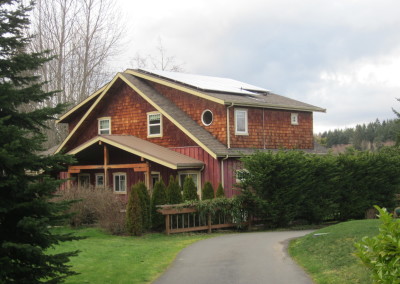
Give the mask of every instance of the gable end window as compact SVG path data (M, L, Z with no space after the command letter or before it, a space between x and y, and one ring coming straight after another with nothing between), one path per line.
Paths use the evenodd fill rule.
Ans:
M213 114L210 110L206 109L208 110L204 110L201 117L202 121L202 123L206 126L208 126L212 124L213 120Z
M234 113L235 115L235 134L238 135L248 135L248 113L247 109L235 109Z
M161 114L157 112L152 112L154 113L149 113L147 114L148 130L148 137L162 137L162 118Z
M99 118L98 121L98 134L101 135L107 135L111 134L111 118L107 117L109 118Z
M115 193L126 193L126 173L114 173L113 176L113 188Z
M298 117L298 113L291 113L291 124L293 125L297 125L299 124Z

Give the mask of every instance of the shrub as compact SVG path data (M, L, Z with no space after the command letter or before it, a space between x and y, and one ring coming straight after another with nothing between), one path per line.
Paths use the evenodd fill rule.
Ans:
M147 187L146 186L143 182L140 182L133 186L137 186L139 190L139 196L142 214L142 217L143 231L145 231L151 228L151 217L150 210L151 212L150 203L150 198Z
M171 175L170 177L168 186L166 190L167 194L167 198L168 204L178 204L182 202L182 196L181 189L179 185L178 178L175 178Z
M87 225L97 225L112 234L120 234L125 232L125 214L121 213L121 212L126 206L125 202L123 201L109 189L105 189L89 187L81 187L72 187L68 189L59 190L57 194L58 195L57 200L74 201L68 211L71 216L69 220L69 224L74 227L77 227Z
M202 200L213 199L214 197L214 191L213 187L211 183L207 181L207 183L206 181L202 190Z
M156 182L154 186L153 191L151 202L151 212L152 228L156 230L162 230L164 226L164 217L161 213L157 212L157 205L163 205L167 203L167 199L166 194L165 185L162 180L157 182Z
M377 152L369 152L349 151L344 154L323 156L296 151L260 152L252 156L241 159L247 171L240 176L240 188L253 190L258 196L269 204L270 215L269 217L275 226L285 226L297 220L304 220L310 223L319 223L325 220L343 220L363 218L366 210L374 204L391 208L394 207L394 194L399 189L400 181L399 171L400 167L400 150L395 147L392 148L383 148Z
M129 198L126 211L126 221L127 231L131 234L136 235L134 236L139 236L142 234L143 230L142 206L141 204L140 195L144 193L142 193L140 188L140 184L137 184L132 187Z
M220 183L217 189L216 195L216 199L217 198L225 197L225 193L224 188L223 188L221 183Z
M197 193L197 189L195 184L193 180L190 176L186 176L184 180L183 191L183 199L184 201L197 200L199 199Z
M361 242L355 244L357 249L356 254L367 267L371 269L373 278L375 283L399 283L400 275L400 271L399 267L400 263L400 219L393 219L391 215L385 210L375 205L375 207L379 212L379 218L382 223L379 229L380 233L374 237L364 237Z

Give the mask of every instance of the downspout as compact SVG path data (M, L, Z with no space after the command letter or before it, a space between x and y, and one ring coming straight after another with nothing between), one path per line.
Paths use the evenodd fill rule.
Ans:
M234 103L231 103L231 105L227 107L227 148L230 149L230 120L229 109L234 106Z
M227 156L222 159L221 160L221 184L224 189L224 162L227 158L228 160L229 155L225 155Z
M262 122L263 128L263 149L266 149L266 145L265 136L266 138L265 131L265 117L264 113L265 109L263 107L263 113L262 117L263 123Z

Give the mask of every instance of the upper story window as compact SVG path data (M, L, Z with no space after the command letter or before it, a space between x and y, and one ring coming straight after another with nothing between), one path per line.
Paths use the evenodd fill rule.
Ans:
M213 120L213 113L209 110L204 110L201 117L202 121L202 123L206 126L208 126L212 124Z
M235 109L234 113L235 115L235 134L238 135L248 135L248 113L247 109Z
M162 117L160 113L157 112L147 113L148 123L148 137L161 137L162 135Z
M98 121L98 134L102 135L103 134L111 134L111 119L110 117L106 117L104 118L99 118Z
M298 119L298 113L291 113L291 124L293 125L297 125L299 124Z

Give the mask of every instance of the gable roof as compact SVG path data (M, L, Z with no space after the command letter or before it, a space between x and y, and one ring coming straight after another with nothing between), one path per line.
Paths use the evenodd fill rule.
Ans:
M100 141L118 148L151 161L173 169L200 168L204 166L203 162L158 145L131 135L101 135L93 138L68 152L67 154L76 154L99 142Z
M61 117L59 122L65 122L70 115L81 108L86 105L88 109L84 114L71 132L58 148L56 153L61 150L76 132L89 115L95 108L117 80L124 82L187 135L214 158L231 154L236 151L229 149L215 138L206 130L194 121L184 112L168 99L152 87L147 81L159 83L215 102L224 105L231 105L257 107L261 107L305 111L326 111L323 109L310 105L268 92L268 91L258 87L246 84L246 90L242 91L237 87L242 83L237 81L232 82L230 79L214 80L222 83L218 85L220 90L207 91L201 90L181 82L176 82L171 79L159 78L159 76L154 74L148 74L143 70L127 70L126 72L117 74L107 85L97 91L90 97ZM222 92L225 83L229 85L229 88L236 88L236 93L230 92ZM199 80L199 77L194 77L193 85ZM206 88L212 88L217 89L213 84ZM200 86L206 87L201 82Z
M194 141L211 155L215 158L220 155L225 155L227 147L216 139L207 131L193 120L183 111L168 99L159 93L152 87L145 82L145 81L127 73L120 73L125 82L130 86L155 108L172 122Z
M173 72L161 71L156 71L145 69L139 69L135 70L129 69L124 72L144 79L170 87L225 105L232 105L253 107L260 108L267 108L289 110L319 112L326 112L325 109L282 96L271 92L265 89L238 81L232 79L197 75Z
M83 100L79 103L70 109L57 120L57 123L67 123L71 115L81 109L88 108L93 104L95 100L104 90L107 86L107 84L102 87Z

